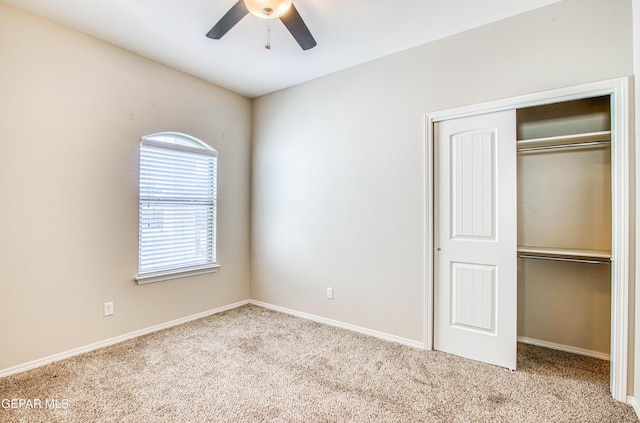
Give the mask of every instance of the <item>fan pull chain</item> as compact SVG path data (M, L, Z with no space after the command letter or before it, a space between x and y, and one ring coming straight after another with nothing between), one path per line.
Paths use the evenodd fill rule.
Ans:
M271 50L271 19L268 19L267 22L267 42L265 46L265 49Z

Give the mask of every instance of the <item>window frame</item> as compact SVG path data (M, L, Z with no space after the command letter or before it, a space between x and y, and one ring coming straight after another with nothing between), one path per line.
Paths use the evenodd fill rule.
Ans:
M217 166L218 152L202 141L189 135L176 132L162 132L143 136L140 141L139 174L138 184L139 192L138 229L138 274L134 279L139 284L143 284L197 275L206 273L217 272L220 266L217 262L216 246L217 236ZM142 177L143 165L142 161L144 146L162 150L166 153L176 152L176 159L180 152L185 153L199 155L203 157L212 158L213 174L209 179L206 189L212 191L212 199L205 204L212 208L211 224L207 223L207 236L206 245L210 245L210 251L208 250L205 258L206 262L202 264L192 265L175 265L171 267L164 266L162 270L154 270L142 271L143 239L143 206L153 204L153 199L147 197L143 198L143 190ZM171 197L161 202L183 207L197 204L175 197Z

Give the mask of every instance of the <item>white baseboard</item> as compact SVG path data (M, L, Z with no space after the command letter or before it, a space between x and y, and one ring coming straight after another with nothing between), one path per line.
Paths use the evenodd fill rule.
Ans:
M600 359L609 361L611 355L599 352L566 345L543 341L525 337L518 336L516 341L523 343L547 348L571 353L587 356Z
M249 300L250 304L262 307L287 314L324 324L349 330L388 341L393 342L415 348L422 349L426 347L424 342L416 341L382 332L357 326L339 321L334 320L311 314L290 309L254 300Z
M0 370L0 378L32 369L57 361L58 361L115 344L144 335L161 330L182 324L245 305L249 304L249 300L245 300L217 308L178 319L122 335L63 352L5 369Z
M640 408L638 402L637 402L635 397L631 396L627 396L627 403L632 406L632 407L639 419L640 417Z

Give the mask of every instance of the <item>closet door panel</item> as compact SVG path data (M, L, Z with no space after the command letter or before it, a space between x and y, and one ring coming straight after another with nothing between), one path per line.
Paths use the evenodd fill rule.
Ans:
M450 307L452 311L452 326L464 329L474 329L495 335L496 321L495 295L496 289L496 266L477 265L466 263L452 263L451 280L451 302Z
M494 227L495 209L495 184L494 175L495 161L494 156L496 135L492 132L483 132L472 131L451 136L452 178L452 213L453 217L452 238L483 239L495 239Z
M441 122L436 125L436 175L435 200L436 216L435 239L435 308L434 347L441 351L512 369L516 367L516 186L515 111L501 112Z

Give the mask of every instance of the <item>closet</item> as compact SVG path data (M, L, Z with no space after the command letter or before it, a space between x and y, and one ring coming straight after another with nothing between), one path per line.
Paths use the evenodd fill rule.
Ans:
M611 300L611 236L612 232L611 157L611 116L609 95L526 108L516 109L517 141L517 271L518 275L517 332L519 341L591 356L608 359L610 346Z
M630 141L629 79L620 78L426 114L427 158L433 169L426 176L428 219L434 224L426 234L433 273L427 276L427 303L433 312L426 315L428 348L516 370L518 341L610 360L612 398L626 400L628 361L630 258L632 254L632 220L635 195Z

